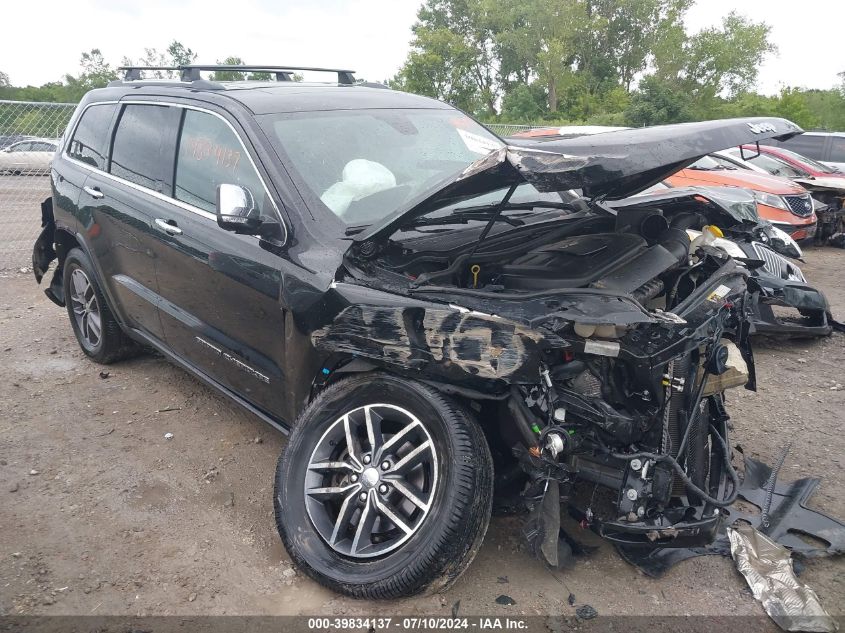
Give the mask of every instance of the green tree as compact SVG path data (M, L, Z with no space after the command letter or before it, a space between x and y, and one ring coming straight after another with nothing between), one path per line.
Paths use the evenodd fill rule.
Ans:
M678 122L690 121L694 119L692 97L679 82L659 78L655 76L649 76L642 79L639 84L638 91L632 95L630 103L624 114L628 125L636 127Z
M446 100L464 109L471 104L474 112L480 104L491 117L496 115L499 95L498 67L493 37L494 22L488 13L490 5L484 0L427 0L418 11L417 21L412 28L413 34L409 56L398 74L391 83L412 91Z
M460 38L446 29L418 29L408 57L398 73L389 83L390 87L440 99L469 112L476 112L481 106L476 85L470 75L471 53L463 45Z
M154 48L144 48L144 55L136 60L123 56L122 66L156 66L161 67L190 65L196 60L197 54L177 40L173 40L163 53ZM158 70L145 72L145 77L159 79L178 78L180 74L176 71L168 71Z
M117 72L105 61L104 57L99 49L95 48L82 53L80 60L81 73L77 76L66 74L64 82L66 88L65 95L66 99L72 102L78 102L84 94L93 89L104 87L110 82L118 78Z
M178 66L186 66L194 63L198 55L191 49L185 46L180 42L174 39L169 45L167 49L167 53L169 65Z
M810 109L807 97L805 93L799 89L793 88L783 88L776 105L776 114L781 117L789 119L803 128L807 129L811 129L819 124L819 119Z
M216 71L210 75L211 80L216 81L239 81L247 78L247 73L236 71L228 71L222 70L220 71ZM217 64L224 65L244 65L242 58L235 56L230 56L222 60L217 60Z
M722 19L721 29L714 27L703 30L687 40L684 52L686 58L683 73L687 86L706 98L721 94L732 97L752 87L756 81L760 66L767 55L776 52L776 48L770 41L771 27L764 23L755 23L734 12Z
M542 86L538 83L528 84L518 84L503 97L501 111L502 119L516 123L532 123L542 120L545 113L546 94Z

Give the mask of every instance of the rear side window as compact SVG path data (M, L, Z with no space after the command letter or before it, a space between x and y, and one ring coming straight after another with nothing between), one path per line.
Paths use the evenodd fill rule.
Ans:
M216 116L195 110L186 110L177 154L175 188L175 198L211 213L215 212L217 187L221 184L236 184L249 189L263 215L271 215L269 203L266 199L266 193L258 175L238 137L226 123Z
M102 170L106 169L107 150L110 125L117 106L113 104L97 104L88 107L83 113L69 145L68 154L75 159Z
M793 151L804 156L818 160L822 159L823 150L825 141L825 136L819 136L802 134L792 138L782 143L783 147Z
M833 136L829 138L831 142L830 149L830 155L828 160L834 162L845 162L845 137Z
M128 105L123 108L114 134L109 172L116 176L158 192L169 192L168 175L172 168L172 149L178 125L180 110L174 107L154 105Z

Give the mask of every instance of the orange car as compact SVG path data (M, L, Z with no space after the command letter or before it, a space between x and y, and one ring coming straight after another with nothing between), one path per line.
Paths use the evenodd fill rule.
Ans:
M689 167L681 170L664 181L667 185L680 187L697 186L717 186L740 187L752 190L756 196L759 215L789 234L798 242L815 236L817 219L809 191L787 179L749 171L728 169L712 158L705 156Z

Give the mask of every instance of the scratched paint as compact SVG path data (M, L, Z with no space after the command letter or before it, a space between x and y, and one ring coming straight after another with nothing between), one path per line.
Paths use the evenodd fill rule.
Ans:
M503 318L475 313L466 313L455 310L369 306L356 305L346 308L332 324L312 333L312 342L316 348L325 351L345 353L395 364L412 369L421 369L429 366L456 367L473 376L490 379L503 379L527 372L535 379L540 345L544 343L566 345L563 341L550 341L542 334ZM551 339L558 339L550 333Z

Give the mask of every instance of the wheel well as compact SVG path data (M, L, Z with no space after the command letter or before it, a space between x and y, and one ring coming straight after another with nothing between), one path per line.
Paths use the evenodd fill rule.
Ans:
M65 230L57 229L55 233L54 239L59 267L62 267L65 259L70 250L74 248L82 248L80 243L73 234Z

